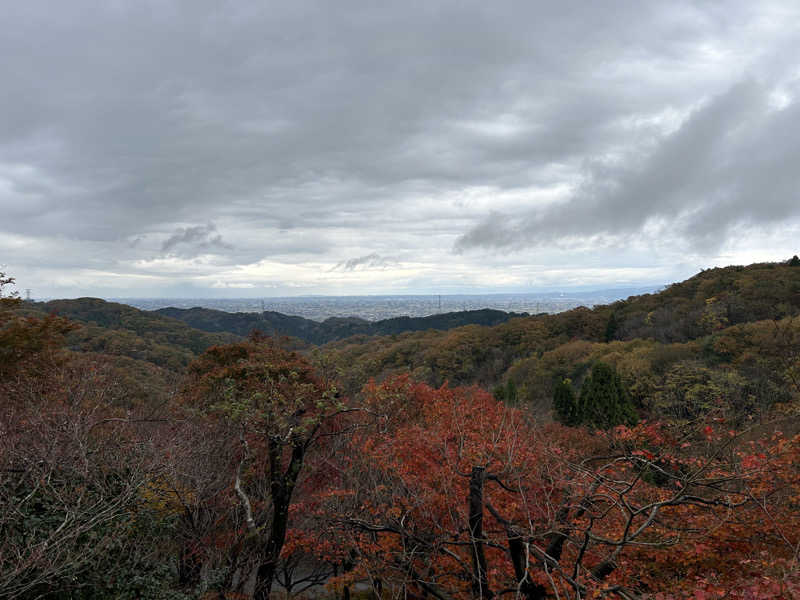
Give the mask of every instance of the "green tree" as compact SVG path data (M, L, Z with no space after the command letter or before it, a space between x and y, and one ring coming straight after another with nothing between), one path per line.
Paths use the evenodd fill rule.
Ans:
M579 424L580 420L578 409L577 399L572 387L571 380L567 378L558 382L554 391L553 402L553 406L557 419L562 423L569 426L573 426Z
M634 407L628 394L621 381L619 375L613 367L603 362L597 362L593 366L591 374L583 383L578 403L578 421L582 423L605 429L621 424L634 425L638 420Z
M616 312L612 312L608 320L604 336L605 342L610 342L614 340L618 329L619 328L619 324L616 316Z
M518 393L516 385L510 378L505 385L505 386L501 384L496 386L493 390L493 394L496 399L509 405L516 405L518 401Z
M794 255L788 262L788 266L795 267L800 266L800 258L796 255Z

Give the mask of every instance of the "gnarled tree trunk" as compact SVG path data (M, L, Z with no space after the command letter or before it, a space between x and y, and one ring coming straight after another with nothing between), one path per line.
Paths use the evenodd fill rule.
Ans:
M468 521L472 551L473 577L472 587L473 597L482 599L491 598L493 595L489 588L484 544L483 519L484 502L483 497L483 488L485 476L485 468L481 466L476 466L472 468L470 479L468 503L469 508Z

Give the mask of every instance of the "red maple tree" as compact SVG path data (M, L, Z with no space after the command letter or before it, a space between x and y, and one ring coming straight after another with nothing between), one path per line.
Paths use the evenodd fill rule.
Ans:
M697 432L644 423L634 428L619 427L607 433L535 423L529 415L500 403L478 388L431 388L402 377L365 388L365 403L373 418L352 438L352 449L340 462L340 479L325 492L331 499L329 518L341 527L340 542L355 559L353 570L338 579L343 584L365 578L377 588L403 590L407 594L440 598L521 595L531 600L541 598L638 597L642 594L668 593L677 598L723 593L778 598L797 588L798 504L797 438L770 437L748 449L743 434L722 429L723 423L699 424Z

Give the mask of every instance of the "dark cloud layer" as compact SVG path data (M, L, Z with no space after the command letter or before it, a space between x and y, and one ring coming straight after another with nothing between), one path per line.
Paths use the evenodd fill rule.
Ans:
M798 222L797 165L800 158L799 80L800 6L791 0L645 3L625 2L471 2L381 3L304 1L251 5L235 2L97 2L6 2L0 48L0 260L32 287L59 293L157 293L268 284L271 290L329 292L422 288L447 281L460 288L527 288L590 260L602 261L611 279L635 263L645 277L679 276L664 265L707 265L737 246L738 256L771 257L762 240L791 239ZM649 263L629 256L644 243Z

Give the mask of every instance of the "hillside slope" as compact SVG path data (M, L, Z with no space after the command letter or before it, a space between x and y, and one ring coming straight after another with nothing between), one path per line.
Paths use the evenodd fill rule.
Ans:
M660 293L637 296L598 309L609 316L608 338L613 339L628 340L636 338L646 338L666 342L683 342L699 338L725 326L795 315L800 311L800 267L784 263L760 263L747 266L732 266L705 270L685 281L671 285Z
M149 363L173 371L180 371L200 353L212 345L228 343L238 340L238 336L227 333L209 333L195 329L178 320L144 311L122 304L114 303L95 298L66 299L39 303L26 303L21 310L31 315L55 314L78 322L83 326L66 337L70 349L86 352L95 352L113 356L122 356Z
M454 385L476 384L486 387L512 380L520 391L519 400L548 409L554 381L569 376L577 386L594 360L623 365L623 376L641 403L668 396L671 384L692 388L707 401L725 390L744 396L741 402L768 403L782 399L792 389L789 380L800 346L800 289L800 267L769 263L706 270L657 294L642 295L592 309L580 308L557 314L517 318L493 327L463 327L444 332L420 332L370 339L356 337L327 344L315 353L318 364L337 371L347 392L355 394L368 379L409 371L415 379L437 386L447 381Z

